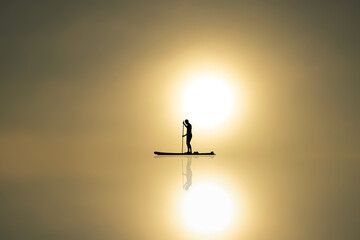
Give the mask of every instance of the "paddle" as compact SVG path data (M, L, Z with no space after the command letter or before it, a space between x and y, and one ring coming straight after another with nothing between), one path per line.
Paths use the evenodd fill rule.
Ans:
M181 152L183 155L183 141L184 129L184 125L182 122L182 136L181 134L182 138L182 147Z
M181 134L182 140L182 147L181 152L183 155L183 142L184 128L184 123L182 123L182 136ZM182 188L184 185L184 178L183 163L183 156L181 160L182 162Z
M182 188L184 185L184 159L185 158L181 157L181 172ZM183 128L181 135L181 154L184 154L183 146L184 144L184 123L183 121L181 125L183 126L182 130Z

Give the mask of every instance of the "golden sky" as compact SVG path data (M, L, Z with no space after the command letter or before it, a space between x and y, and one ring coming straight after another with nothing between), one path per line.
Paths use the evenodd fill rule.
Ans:
M181 151L181 121L189 117L184 114L184 92L190 83L186 76L199 70L208 69L224 73L234 98L231 114L219 124L209 127L193 123L193 147L195 151L216 151L218 162L208 164L203 160L193 163L199 174L203 171L224 177L236 191L243 192L253 212L249 210L249 228L239 232L234 231L227 238L234 239L243 236L256 239L340 239L343 232L350 239L357 239L359 232L355 228L359 214L355 209L359 193L354 187L360 154L359 67L359 4L352 2L328 1L217 1L213 0L169 1L60 1L39 2L19 1L3 3L0 9L0 110L0 182L1 196L0 239L7 239L125 239L188 239L177 230L166 229L164 222L171 222L156 201L170 204L165 196L174 196L170 184L181 176L173 176L172 169L178 168L181 162L153 159L152 151ZM148 209L141 204L143 197L149 197ZM150 191L148 183L154 184L154 191Z

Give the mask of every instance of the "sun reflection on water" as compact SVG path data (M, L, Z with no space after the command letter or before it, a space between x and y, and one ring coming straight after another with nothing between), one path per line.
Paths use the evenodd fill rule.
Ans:
M205 182L197 185L190 189L183 198L182 205L182 216L184 221L189 228L199 233L208 235L218 233L227 228L234 218L234 205L233 200L226 190L214 182Z

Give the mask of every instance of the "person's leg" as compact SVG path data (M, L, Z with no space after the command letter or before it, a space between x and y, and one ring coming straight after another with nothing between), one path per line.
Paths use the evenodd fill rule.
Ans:
M188 135L186 139L187 149L188 147L187 153L190 153L191 150L190 139Z
M188 151L190 153L192 153L192 148L190 143L192 138L192 136L191 135L187 137L187 141Z

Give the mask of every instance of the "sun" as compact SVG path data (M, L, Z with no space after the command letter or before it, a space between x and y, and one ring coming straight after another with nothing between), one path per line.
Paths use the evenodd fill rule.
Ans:
M220 124L230 116L233 106L233 95L232 90L229 86L228 79L224 74L211 70L206 70L193 73L185 79L190 83L184 91L183 100L183 109L185 117L189 119L200 126L211 127Z
M234 213L234 208L232 200L228 194L220 187L216 184L212 183L205 183L195 186L187 192L185 198L183 199L182 214L184 221L189 228L199 233L208 235L218 233L226 228L232 221Z

